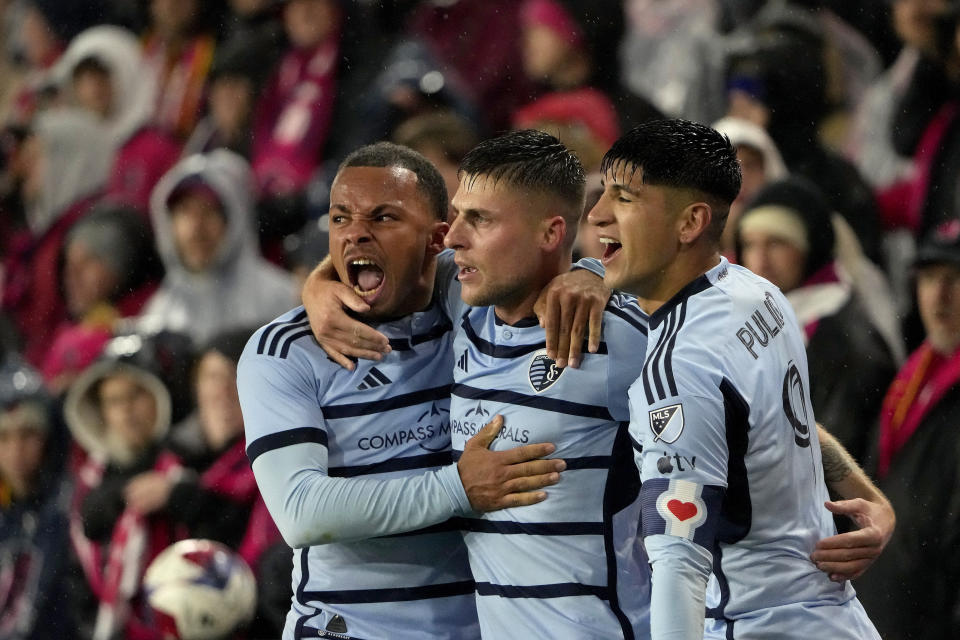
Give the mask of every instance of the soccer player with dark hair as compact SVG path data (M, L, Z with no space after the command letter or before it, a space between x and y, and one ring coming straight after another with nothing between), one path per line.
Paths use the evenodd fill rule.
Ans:
M355 288L366 308L358 316L389 337L393 350L379 361L360 361L351 371L332 362L312 338L303 307L289 311L253 334L238 365L238 385L245 424L247 451L260 491L286 542L295 549L293 573L294 598L284 631L283 640L317 637L412 640L422 638L470 639L478 636L472 579L460 533L446 523L452 517L538 502L547 496L538 489L556 482L563 460L535 460L554 451L552 444L529 445L506 452L490 452L483 444L498 430L498 421L483 429L456 465L451 462L449 400L452 375L450 322L441 309L434 283L446 225L447 197L445 185L435 168L416 152L387 142L358 149L343 162L331 187L330 259L341 281ZM481 493L464 490L481 483ZM451 263L443 282L453 278Z
M710 128L682 120L659 120L634 128L615 143L603 160L605 193L589 215L607 246L602 261L607 285L635 294L649 318L649 333L642 373L630 389L631 434L642 482L642 537L652 566L651 627L652 638L812 637L879 638L848 581L832 581L810 558L819 540L836 533L831 514L823 505L828 499L818 434L811 408L806 358L800 328L783 294L767 281L719 256L719 242L727 212L740 187L740 171L735 151L726 138ZM690 465L666 465L668 460L690 460Z
M646 637L649 577L643 546L635 543L640 512L638 475L633 464L628 434L627 386L640 374L641 360L634 355L646 345L646 318L632 297L615 294L605 307L600 348L585 355L578 368L560 366L546 354L545 332L534 315L534 304L552 278L571 269L573 243L583 209L585 178L580 162L558 139L546 133L522 129L479 144L460 163L460 187L451 203L456 216L444 242L454 250L462 301L451 301L451 314L458 329L454 341L455 370L451 405L452 445L455 457L489 414L502 414L505 427L491 448L507 449L532 441L552 441L567 465L563 481L550 489L550 499L535 506L464 518L463 530L477 587L477 604L482 636L492 638L520 637L569 639Z

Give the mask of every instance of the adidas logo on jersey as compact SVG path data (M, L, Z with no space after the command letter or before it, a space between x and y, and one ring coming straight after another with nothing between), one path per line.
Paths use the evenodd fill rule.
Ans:
M464 350L463 354L459 358L457 362L457 367L463 371L468 373L468 350Z
M355 388L361 391L370 389L393 383L392 381L376 367L372 367L368 373L364 378L362 383Z

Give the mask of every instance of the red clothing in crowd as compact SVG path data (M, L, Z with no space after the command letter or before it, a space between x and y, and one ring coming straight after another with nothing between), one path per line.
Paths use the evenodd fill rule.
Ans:
M918 428L927 414L960 380L960 349L948 357L935 352L928 342L924 342L910 357L898 373L883 402L880 428L877 473L881 478L886 475L894 458Z
M339 29L335 29L333 34L315 48L290 50L283 58L277 70L263 92L254 120L251 162L260 189L267 195L282 195L298 191L304 188L321 159L324 146L328 136L336 98L337 76L341 34Z

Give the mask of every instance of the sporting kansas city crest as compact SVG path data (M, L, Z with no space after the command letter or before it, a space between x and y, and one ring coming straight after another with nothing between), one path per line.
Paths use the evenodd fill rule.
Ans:
M649 415L650 428L654 435L654 442L661 441L668 443L673 443L678 439L682 432L684 425L684 420L682 404L677 404L658 409L650 410Z
M564 368L557 367L556 362L548 357L544 349L535 353L528 370L528 378L531 385L538 394L553 385L563 372Z

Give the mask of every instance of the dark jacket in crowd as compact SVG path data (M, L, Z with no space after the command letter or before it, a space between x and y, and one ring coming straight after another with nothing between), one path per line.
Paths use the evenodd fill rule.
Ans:
M891 640L960 638L960 473L960 351L939 366L929 361L929 348L925 343L908 360L891 387L883 407L880 444L876 462L878 487L887 495L897 514L897 527L887 547L871 568L855 585L860 599L882 637ZM906 440L894 448L885 445L884 427L896 418L898 429L886 433L907 432ZM924 378L928 382L910 393L911 383L929 367L937 367L937 372Z

